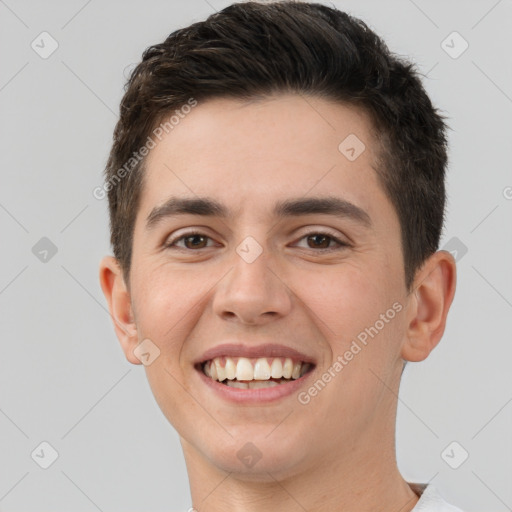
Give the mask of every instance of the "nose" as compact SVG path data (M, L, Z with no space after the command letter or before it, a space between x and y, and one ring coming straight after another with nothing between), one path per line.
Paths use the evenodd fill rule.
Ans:
M270 265L270 260L265 251L250 263L235 253L234 266L221 281L213 299L213 311L225 320L234 321L252 325L263 324L282 318L290 312L292 305L292 292L285 282L282 275L274 269L277 265Z

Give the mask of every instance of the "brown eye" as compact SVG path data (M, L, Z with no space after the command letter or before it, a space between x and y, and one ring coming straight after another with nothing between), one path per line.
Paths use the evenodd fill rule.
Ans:
M193 235L190 235L183 238L185 241L185 246L188 248L203 248L204 246L204 242L207 237L197 234ZM191 239L192 241L189 246L186 241L190 241Z
M332 237L326 235L320 234L314 234L316 235L311 235L307 236L308 240L312 240L314 245L312 248L317 248L324 249L329 248L329 244L332 239Z
M312 232L305 235L300 240L307 239L307 249L316 249L316 252L340 250L351 245L345 242L344 242L337 237L333 234L326 232ZM336 245L332 245L333 241Z
M166 244L167 248L177 247L179 249L188 249L192 250L197 249L202 249L207 247L207 241L211 238L201 233L195 232L190 232L170 241L170 242ZM182 241L184 242L184 246L179 245L177 244Z

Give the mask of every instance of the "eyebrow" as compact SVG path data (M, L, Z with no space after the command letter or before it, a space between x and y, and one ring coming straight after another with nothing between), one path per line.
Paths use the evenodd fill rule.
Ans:
M367 228L372 226L371 218L365 210L346 200L333 196L325 197L297 198L277 202L274 206L273 215L278 218L317 214L324 214L348 218L356 221ZM204 197L193 198L171 197L163 204L154 208L146 218L146 231L152 230L164 219L181 215L196 215L210 217L228 218L233 216L226 206L212 198Z

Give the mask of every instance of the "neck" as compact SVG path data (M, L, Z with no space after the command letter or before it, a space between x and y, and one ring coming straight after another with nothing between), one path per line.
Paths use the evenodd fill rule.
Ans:
M266 510L322 512L342 511L347 512L373 512L377 509L382 512L411 512L419 498L399 473L394 453L394 443L386 450L375 450L376 443L359 443L357 448L342 454L334 453L329 457L324 456L314 465L290 475L283 475L265 471L249 476L220 470L207 461L189 444L181 438L188 470L193 506L199 512L218 512L228 510L235 512L253 512Z

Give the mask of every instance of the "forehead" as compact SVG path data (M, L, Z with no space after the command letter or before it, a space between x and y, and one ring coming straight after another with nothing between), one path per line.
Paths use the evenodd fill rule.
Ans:
M369 118L359 109L318 98L295 95L282 95L260 100L243 101L230 99L215 99L200 103L158 142L147 157L144 182L139 213L144 221L154 208L165 203L170 196L208 196L227 206L230 213L244 214L249 211L256 217L261 218L275 212L275 205L289 197L326 196L338 196L366 211L377 213L379 201L387 201L378 183L375 170L375 143Z

